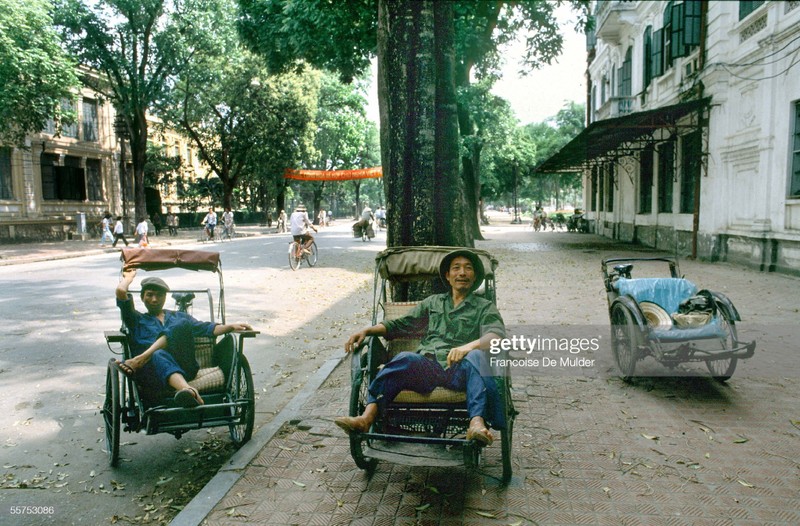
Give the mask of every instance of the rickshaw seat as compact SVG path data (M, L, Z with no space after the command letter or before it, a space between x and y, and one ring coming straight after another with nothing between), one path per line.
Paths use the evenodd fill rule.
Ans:
M214 363L214 349L215 339L207 337L195 337L195 355L200 368L195 378L189 382L189 385L195 388L201 393L207 393L216 392L224 389L225 385L225 374L221 367Z
M633 279L621 278L616 282L617 289L620 295L630 295L638 303L645 301L657 304L670 314L676 313L681 302L697 293L697 287L691 282L682 278L637 278Z
M394 400L393 403L410 404L462 404L466 402L466 391L455 391L440 387L436 387L431 393L424 394L408 390L401 391ZM416 338L398 339L389 340L386 345L388 360L401 352L415 352L421 340ZM385 302L384 307L384 320L396 319L408 313L418 303L414 302Z

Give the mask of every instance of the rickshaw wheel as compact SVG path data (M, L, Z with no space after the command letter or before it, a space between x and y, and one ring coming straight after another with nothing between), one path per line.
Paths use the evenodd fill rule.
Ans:
M351 366L351 379L352 383L349 407L349 416L358 416L362 414L365 409L368 383L364 381L364 374L361 364L361 355L353 355ZM372 472L377 465L377 459L366 457L364 453L361 440L358 434L350 434L350 447L351 455L356 465L361 469Z
M316 265L318 258L318 254L316 242L312 242L310 249L311 253L307 255L305 259L309 267L313 267Z
M243 408L231 409L234 416L238 411L241 423L229 426L231 438L235 446L239 447L249 441L253 433L255 412L254 409L254 384L251 369L249 363L243 354L239 358L238 378L234 378L235 391L232 398L237 401L242 400L248 401Z
M292 242L290 245L288 256L290 268L293 270L297 270L300 265L301 259L296 256L298 242Z
M120 383L119 374L114 366L110 362L107 369L106 382L106 395L103 407L103 415L105 423L105 432L107 452L110 466L114 467L117 466L119 458L120 434L121 410Z
M503 468L502 473L502 483L506 484L511 481L513 470L511 462L512 454L513 427L516 413L513 408L511 400L511 396L509 378L502 379L503 387L503 395L505 399L506 417L506 428L501 431L501 442L502 464Z
M724 382L731 378L737 365L738 358L728 358L719 360L707 360L706 363L708 369L714 379L720 382ZM727 311L720 309L721 318L719 319L722 330L727 334L721 342L725 349L732 349L736 343L738 339L734 320L729 315Z
M641 334L629 310L624 306L620 304L616 304L612 306L610 315L611 323L612 351L623 380L627 382L631 379L634 374L637 360L638 360L638 349L640 342Z

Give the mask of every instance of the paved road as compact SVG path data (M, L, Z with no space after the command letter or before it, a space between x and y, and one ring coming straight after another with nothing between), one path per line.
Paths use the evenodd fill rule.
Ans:
M42 524L42 517L11 515L11 506L52 507L49 524L107 524L116 520L159 523L158 517L187 502L232 453L226 429L192 431L179 440L169 435L148 436L123 433L120 467L108 468L100 409L104 398L105 364L112 355L102 337L102 331L120 326L112 292L118 280L119 262L116 252L78 258L0 267L0 319L5 320L0 329L0 460L3 476L0 487L0 524ZM263 335L246 343L258 394L256 426L269 421L327 358L341 353L342 334L350 332L350 321L366 310L374 254L383 247L383 237L366 244L351 238L346 226L323 230L318 237L320 260L317 268L290 271L286 258L287 234L249 238L212 246L222 253L228 321L250 321ZM217 277L206 273L161 273L174 286L217 288ZM194 314L201 318L204 311L196 305ZM193 248L212 249L211 245L200 245Z

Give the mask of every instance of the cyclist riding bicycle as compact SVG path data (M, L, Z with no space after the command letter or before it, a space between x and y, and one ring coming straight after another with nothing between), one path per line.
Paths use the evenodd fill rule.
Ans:
M289 219L290 228L293 239L299 243L302 249L305 254L310 254L310 247L314 238L310 233L309 229L317 231L313 224L310 220L305 205L299 204L291 215Z
M234 214L228 206L222 216L223 233L222 238L226 237L230 240L234 235Z
M210 207L208 213L202 221L201 224L205 226L204 230L206 234L208 240L214 240L214 230L216 226L217 222L217 216L215 212L213 207Z

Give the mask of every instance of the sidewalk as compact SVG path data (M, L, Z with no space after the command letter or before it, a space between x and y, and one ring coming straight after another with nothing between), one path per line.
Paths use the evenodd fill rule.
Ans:
M100 246L99 239L88 239L86 240L70 240L46 242L6 244L0 245L0 266L63 259L118 251L125 247L121 240L114 249L110 245ZM165 227L160 236L150 235L150 247L159 248L197 243L201 232L200 228L186 229L179 229L177 236L169 236ZM237 225L237 237L267 234L274 232L274 228L263 227L256 225ZM131 246L136 246L132 235L127 237Z
M480 472L452 469L410 467L381 463L371 478L352 463L347 437L331 423L335 416L346 414L350 391L349 360L329 363L273 422L262 429L172 522L178 525L282 524L399 525L423 524L658 525L735 525L800 524L800 413L796 410L800 384L780 363L796 364L797 340L778 347L760 343L755 357L741 364L728 384L719 384L706 376L690 377L682 367L671 377L644 377L627 384L618 379L606 356L600 368L584 376L524 375L514 378L514 403L519 413L513 430L514 476L508 488L497 483L501 471L499 442L486 449ZM607 306L599 271L601 258L616 255L655 255L652 251L582 234L551 233L504 225L485 228L488 240L476 244L498 257L498 305L508 326L582 324L608 330ZM795 326L798 315L798 279L719 264L681 262L681 269L694 283L729 294L745 320ZM784 374L764 373L755 365L774 362ZM657 370L662 366L644 361L643 366Z

